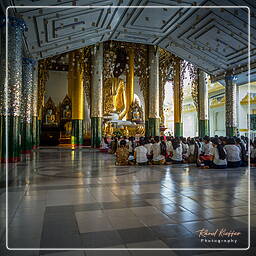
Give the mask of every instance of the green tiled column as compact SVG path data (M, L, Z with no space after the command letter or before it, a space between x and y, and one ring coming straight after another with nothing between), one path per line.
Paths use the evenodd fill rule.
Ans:
M159 136L160 134L160 119L158 118L149 118L148 121L148 136Z
M72 129L71 144L74 146L79 146L83 145L83 120L81 120L75 119L77 120L72 120Z
M199 137L203 138L204 137L209 135L209 121L207 120L199 120Z
M1 162L18 162L20 159L20 145L19 141L20 135L20 118L18 117L12 116L8 116L8 118L4 117L6 116L1 116L1 131L2 135L1 154ZM7 135L8 147L6 144L6 123L8 128L7 133L8 131Z
M226 135L227 137L231 137L236 136L236 133L237 127L226 127Z
M32 135L32 147L33 149L37 148L38 144L37 139L37 127L38 123L37 116L33 116L32 119L32 125L31 129Z
M100 117L91 117L91 137L92 135L91 141L91 145L93 148L97 148L100 147L102 135L102 118Z
M21 153L23 154L27 154L31 153L32 147L32 128L31 123L22 122L21 125Z
M174 123L174 137L179 137L183 136L183 123Z

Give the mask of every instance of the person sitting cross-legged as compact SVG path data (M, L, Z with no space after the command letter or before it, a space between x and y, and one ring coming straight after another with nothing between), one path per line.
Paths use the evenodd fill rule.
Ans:
M120 146L117 148L116 153L116 165L122 166L123 165L128 165L129 163L128 159L129 157L129 151L127 147L126 146L126 142L125 140L121 140L120 142Z
M213 147L210 152L210 154L212 157L212 161L210 164L210 168L219 169L225 169L227 166L227 158L226 160L227 155L226 151L224 148L224 147L220 142L218 138L214 138L212 141Z
M135 148L134 153L134 158L136 159L136 163L139 165L146 165L148 163L148 159L147 155L148 151L146 147L144 146L145 144L144 140L140 140L139 142L139 146Z

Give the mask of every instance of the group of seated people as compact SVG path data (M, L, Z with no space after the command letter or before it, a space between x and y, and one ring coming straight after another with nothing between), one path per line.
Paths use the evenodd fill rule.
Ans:
M252 166L256 165L256 141L249 141L247 137L241 136L241 138L237 137L225 137L219 136L212 137L206 136L202 138L197 137L195 138L156 136L154 137L140 137L136 139L133 137L113 137L110 141L106 138L102 138L102 149L116 155L116 165L132 165L136 164L141 165L154 164L152 165L187 163L195 163L198 167L219 169L240 167L248 165L248 157L250 157ZM250 156L248 156L249 146L250 148Z

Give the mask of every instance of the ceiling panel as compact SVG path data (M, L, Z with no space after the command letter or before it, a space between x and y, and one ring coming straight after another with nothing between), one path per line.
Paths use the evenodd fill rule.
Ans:
M155 0L123 0L93 1L79 0L75 1L61 0L46 0L42 1L28 0L2 0L2 8L9 5L24 6L21 10L16 7L16 11L26 21L28 29L25 33L28 51L36 58L44 58L76 49L99 42L110 40L116 40L156 45L166 49L180 57L193 63L207 72L214 75L219 75L231 68L241 68L247 64L248 27L247 16L248 10L244 8L193 8L183 8L179 6L195 6L195 3L204 6L215 6L220 4L218 0L185 1ZM256 35L255 2L248 0L222 0L221 4L229 6L243 5L249 6L252 14L251 21L251 61L256 62ZM40 8L41 4L57 8ZM106 6L106 8L95 8L95 6ZM33 10L25 7L25 6L33 6ZM141 8L131 8L137 5ZM64 10L63 6L68 7ZM110 8L115 6L119 8ZM78 6L74 8L69 7Z

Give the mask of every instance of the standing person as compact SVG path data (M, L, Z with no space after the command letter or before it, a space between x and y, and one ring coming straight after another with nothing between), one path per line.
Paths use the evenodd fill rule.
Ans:
M230 168L240 167L241 163L241 159L240 154L241 152L239 147L237 146L234 138L228 138L226 142L228 143L224 146L224 148L227 153L227 166Z
M226 151L224 148L224 147L220 142L218 138L214 138L212 141L213 145L213 147L210 153L210 154L212 157L212 163L209 168L224 169L227 167L227 158L226 160L227 155Z
M165 158L161 153L161 149L159 136L155 136L154 141L154 145L153 143L152 148L153 156L152 163L155 164L159 165L160 164L164 164L165 162Z
M144 146L145 144L144 140L140 140L139 142L139 146L134 149L134 158L136 159L136 163L139 165L146 165L148 163L147 152L148 152L146 147Z
M120 142L120 146L117 148L116 153L116 165L122 166L123 165L128 165L129 151L127 147L126 146L126 142L125 140L121 140Z

